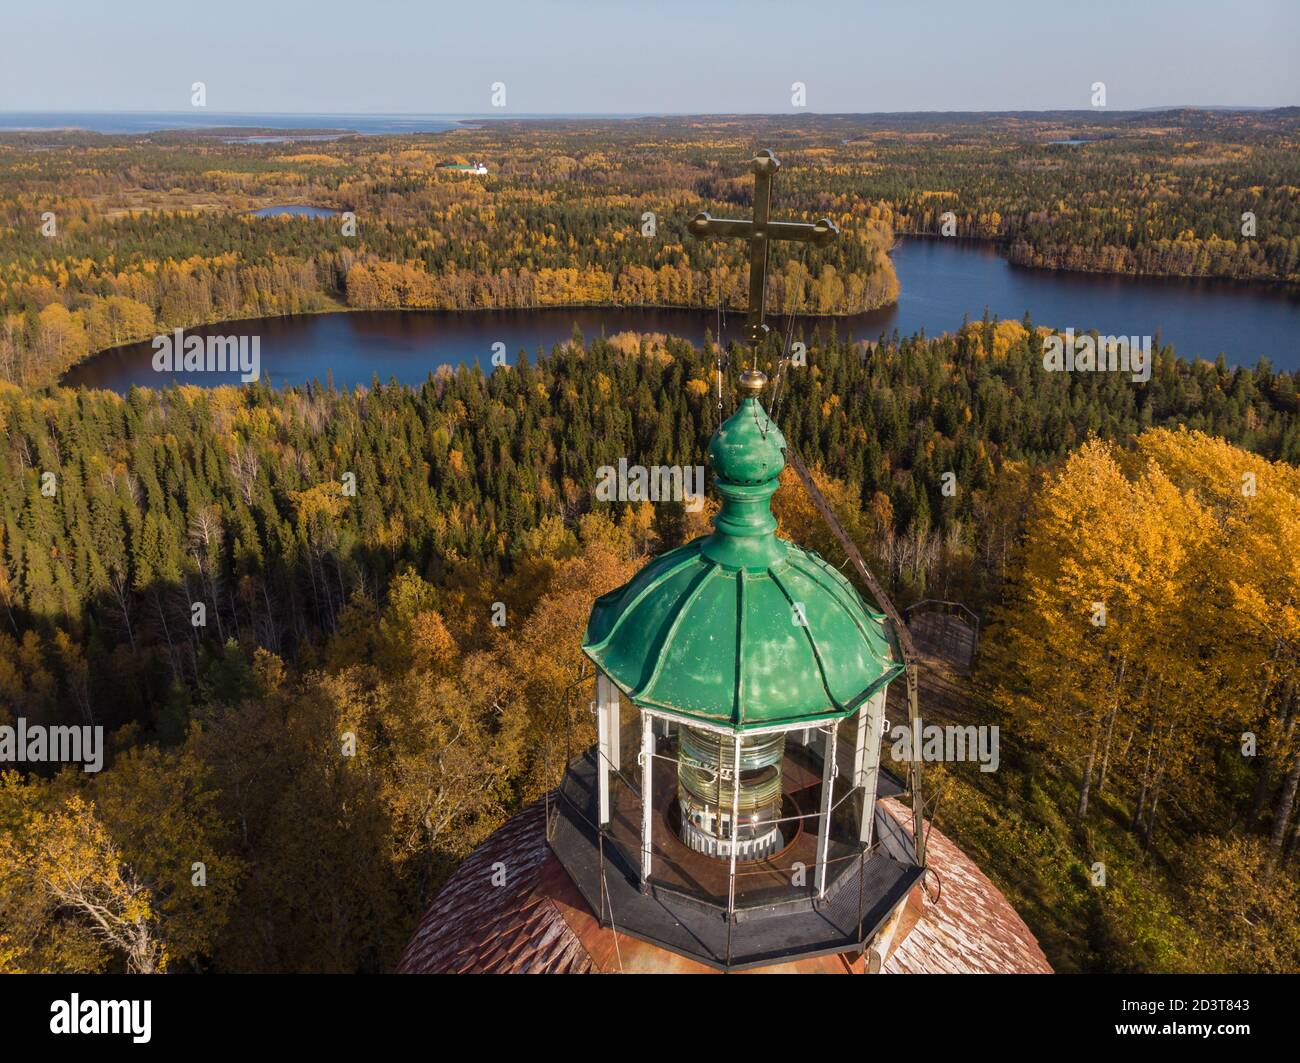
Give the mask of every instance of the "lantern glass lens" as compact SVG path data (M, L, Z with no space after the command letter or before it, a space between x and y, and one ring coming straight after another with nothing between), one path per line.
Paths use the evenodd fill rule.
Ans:
M692 848L720 858L730 858L734 841L738 860L761 859L779 850L783 844L779 825L782 797L781 767L785 748L785 733L759 735L742 738L739 786L733 785L735 749L732 736L684 726L680 733L678 773L678 796L681 814L681 838ZM732 815L738 805L737 824L733 830Z

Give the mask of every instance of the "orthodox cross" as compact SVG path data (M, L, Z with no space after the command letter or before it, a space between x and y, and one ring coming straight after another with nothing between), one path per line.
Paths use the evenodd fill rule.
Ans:
M755 178L752 220L716 219L706 212L698 213L687 226L691 235L699 239L745 238L750 241L749 303L747 317L747 334L756 361L758 347L769 331L764 321L769 242L776 240L805 242L820 247L829 245L839 234L838 228L826 217L813 224L794 222L775 222L770 220L770 206L772 179L781 164L772 151L765 149L757 153L750 165Z

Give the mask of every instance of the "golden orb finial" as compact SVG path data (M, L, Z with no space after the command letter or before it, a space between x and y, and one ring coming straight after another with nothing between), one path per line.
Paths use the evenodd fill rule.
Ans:
M747 398L752 397L757 398L765 388L768 379L765 373L755 368L743 371L739 379L739 389L743 396Z

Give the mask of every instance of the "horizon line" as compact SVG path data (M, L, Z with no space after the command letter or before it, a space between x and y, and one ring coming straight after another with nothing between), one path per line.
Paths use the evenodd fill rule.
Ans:
M677 111L655 110L607 112L549 111L503 113L497 112L307 111L250 111L197 108L186 110L119 109L101 110L90 108L29 109L0 110L0 115L139 115L194 116L199 114L259 117L445 118L449 119L538 118L590 117L607 118L676 117L787 117L809 116L832 117L913 114L1074 114L1137 113L1184 110L1271 111L1300 106L1295 103L1275 104L1164 104L1133 108L1089 107L1061 108L937 109L933 108L873 111L818 111L807 109L784 111Z

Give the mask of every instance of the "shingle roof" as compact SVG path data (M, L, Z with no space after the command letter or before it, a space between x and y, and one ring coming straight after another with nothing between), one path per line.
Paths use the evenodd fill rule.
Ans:
M538 890L542 869L551 854L545 840L543 806L537 803L515 816L475 849L452 875L423 917L397 969L399 973L585 973L592 971L592 961L549 897ZM504 885L492 885L497 863L503 866Z
M926 838L927 892L923 914L882 965L884 973L1052 973L1052 969L1031 931L1005 897L964 852L938 830L931 830ZM892 797L881 804L904 825L910 824L910 812Z
M400 973L587 973L620 970L682 970L699 966L676 955L598 927L592 914L576 907L582 903L545 843L543 806L539 803L520 812L479 846L452 875L421 920L397 968ZM988 878L942 833L934 829L926 842L929 864L934 873L919 908L906 917L883 968L886 973L1051 973L1050 965L1029 928ZM891 799L881 803L905 827L910 823L906 808ZM832 970L825 956L807 967L801 960L795 969ZM494 863L504 866L505 884L493 886Z

